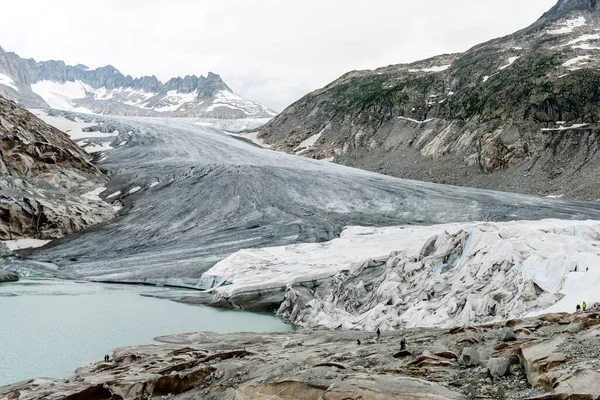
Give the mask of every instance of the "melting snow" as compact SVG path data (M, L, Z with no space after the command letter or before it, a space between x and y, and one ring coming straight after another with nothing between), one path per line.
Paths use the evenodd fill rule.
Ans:
M416 123L421 124L427 123L435 119L433 118L432 118L421 121L409 118L401 116L400 115L399 119L405 120Z
M84 150L88 153L92 153L104 151L113 149L113 148L109 142L105 142L101 144L97 144L85 147Z
M573 66L587 60L593 59L591 55L585 55L583 56L579 56L571 59L562 64L564 65L563 66L572 70L576 70L579 68L573 67Z
M27 238L23 239L12 240L0 241L0 242L4 243L9 249L13 251L28 248L34 248L41 247L45 245L52 240L43 240Z
M507 68L515 62L519 57L520 56L513 56L515 57L510 57L508 60L508 64L507 64L503 66L499 67L499 70L503 70Z
M8 86L16 91L18 91L18 88L15 86L14 81L12 78L4 74L0 73L0 85Z
M107 187L102 186L80 196L82 197L90 200L97 201L102 201L102 200L99 196L99 194L105 191Z
M575 125L567 126L561 125L560 127L556 128L543 128L540 130L545 131L559 131L571 129L575 129L587 126L590 124L573 124Z
M32 91L41 97L51 108L70 111L76 109L71 101L78 99L82 99L86 97L88 93L93 92L93 88L78 80L73 82L69 81L62 83L49 80L44 80L31 85Z
M593 40L597 40L600 39L600 34L587 34L580 36L577 38L572 40L565 45L573 45L581 42L585 42Z
M175 90L167 91L167 95L158 103L160 105L157 107L153 107L154 111L161 112L170 112L175 111L183 105L194 101L198 95L198 92L196 91L189 93L180 93Z
M452 65L448 64L450 65L435 66L427 68L419 69L410 69L409 72L441 72L447 70Z
M325 130L325 128L318 133L311 136L305 140L300 143L294 150L295 153L298 154L306 152L308 150L313 147L320 138Z
M562 27L555 30L548 31L549 34L562 34L571 33L574 29L575 28L579 27L584 26L586 25L586 21L584 17L580 15L580 17L574 19L568 20L560 24Z

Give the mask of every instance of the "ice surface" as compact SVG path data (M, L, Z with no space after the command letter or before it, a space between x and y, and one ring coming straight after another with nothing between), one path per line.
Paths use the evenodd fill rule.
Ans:
M541 220L498 223L484 222L477 223L379 228L347 228L339 239L324 243L238 251L217 264L202 276L209 283L228 283L211 290L218 295L225 296L250 291L289 287L296 283L321 280L320 287L297 321L301 325L351 329L372 329L378 325L387 329L420 326L450 326L489 322L548 312L574 311L575 305L585 301L590 304L600 301L600 221ZM424 253L426 243L431 243L429 253Z
M12 78L4 74L0 73L0 85L4 85L9 87L15 90L16 91L18 91L17 85L16 87Z
M113 149L113 148L109 142L103 142L105 143L85 146L84 149L87 153L92 153L110 150Z
M84 128L88 128L97 125L95 122L85 122L79 118L75 118L72 120L59 115L51 115L45 110L31 110L33 113L45 122L68 134L71 139L76 141L78 140L92 138L109 138L118 136L118 131L110 133L106 133L98 131L88 132L83 131Z
M106 186L111 201L117 196L127 203L127 210L119 218L81 234L64 239L42 252L33 252L29 257L56 263L60 277L165 283L198 286L202 273L238 250L324 242L336 238L345 226L384 226L408 224L422 225L487 219L502 220L553 218L573 219L600 218L599 204L567 201L410 181L263 149L212 127L196 125L198 119L119 117L95 115L85 117L119 132L131 132L126 139L135 146L116 146L100 164L101 168L111 171L114 177ZM162 184L129 196L128 191L134 187L147 188L158 180ZM223 122L221 126L242 127L247 122Z

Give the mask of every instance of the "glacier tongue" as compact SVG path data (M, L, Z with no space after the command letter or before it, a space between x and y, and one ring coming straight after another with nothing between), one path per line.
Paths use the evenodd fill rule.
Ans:
M230 284L212 288L217 297L226 298L249 291L287 287L287 291L278 313L300 326L352 329L394 329L421 326L452 326L491 322L547 312L574 311L576 304L586 301L590 305L600 300L600 221L543 220L499 223L471 223L381 228L349 228L340 238L327 243L309 244L254 250L242 250L225 259L204 274L204 279ZM301 283L313 281L311 286Z

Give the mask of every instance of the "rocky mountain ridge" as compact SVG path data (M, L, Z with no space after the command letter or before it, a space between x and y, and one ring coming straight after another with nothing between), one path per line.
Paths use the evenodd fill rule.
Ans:
M4 51L0 46L0 94L28 108L51 108L116 115L162 116L183 117L252 118L272 117L276 113L262 105L242 98L234 93L218 75L211 72L205 77L192 75L173 78L164 83L155 76L147 76L136 78L123 74L110 64L93 70L82 64L73 66L54 60L37 62L33 59L23 59L14 53Z
M27 238L52 239L76 232L114 217L114 212L110 205L85 195L107 182L107 177L91 163L92 157L72 142L66 134L45 123L31 113L19 107L13 102L0 97L0 240L15 240Z
M597 181L600 164L593 155L599 150L600 92L600 14L596 0L562 0L531 26L513 34L478 45L464 53L444 55L410 64L393 65L375 70L350 72L323 88L310 93L290 106L261 129L258 136L276 149L313 158L332 159L338 163L401 177L435 182L544 195L554 195L589 200L600 200L600 188Z

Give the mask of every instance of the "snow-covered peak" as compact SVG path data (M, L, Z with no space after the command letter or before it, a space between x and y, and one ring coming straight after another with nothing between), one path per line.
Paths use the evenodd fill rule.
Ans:
M204 76L189 75L173 78L163 83L154 76L146 76L139 78L124 75L116 68L110 65L91 70L83 64L67 65L62 61L46 61L38 62L22 59L16 55L0 59L0 94L26 107L35 108L51 108L101 114L179 117L254 118L272 117L276 113L262 105L242 98L234 93L218 74L211 72Z

